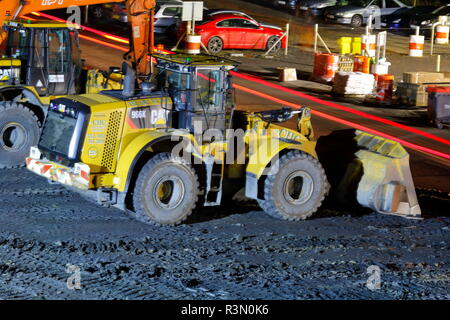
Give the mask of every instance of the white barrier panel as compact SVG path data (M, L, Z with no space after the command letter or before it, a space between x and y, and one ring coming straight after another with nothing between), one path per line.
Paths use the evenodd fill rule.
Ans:
M362 38L362 51L367 53L367 55L371 57L375 57L376 53L376 48L377 36L375 35L363 35Z

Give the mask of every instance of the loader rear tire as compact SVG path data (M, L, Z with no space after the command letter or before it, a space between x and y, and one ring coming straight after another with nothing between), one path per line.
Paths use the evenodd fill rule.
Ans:
M187 162L180 158L175 157L169 153L160 153L151 158L144 166L139 174L137 179L133 197L133 202L135 211L133 214L135 218L144 223L160 225L176 225L184 221L192 212L195 207L198 200L199 186L198 178L196 172Z
M280 157L270 170L268 175L264 182L264 200L258 200L260 207L268 214L273 217L280 219L294 221L303 220L309 217L315 213L321 205L328 191L329 187L325 172L318 160L311 156L296 150L291 151Z
M11 102L4 102L0 102L0 168L10 168L22 166L25 164L25 158L29 155L30 147L38 144L40 129L40 122L37 116L31 110L21 103Z

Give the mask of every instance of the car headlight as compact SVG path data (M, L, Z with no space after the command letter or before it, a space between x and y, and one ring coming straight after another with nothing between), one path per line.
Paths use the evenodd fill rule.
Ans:
M421 22L421 25L427 25L431 24L431 20L425 20Z
M394 23L400 23L401 19L397 19L392 22Z

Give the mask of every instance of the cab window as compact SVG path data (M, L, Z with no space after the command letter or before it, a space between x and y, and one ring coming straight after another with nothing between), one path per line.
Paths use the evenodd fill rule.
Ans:
M197 72L197 87L196 104L200 110L207 112L217 112L222 110L222 99L223 97L221 87L221 70L203 70L199 69Z
M38 29L34 31L33 40L34 45L33 60L33 66L37 68L44 68L45 66L45 30L43 29Z
M48 35L48 50L49 58L48 56L49 66L49 73L52 74L64 73L69 71L70 61L70 49L68 45L70 40L68 38L68 33L63 30L49 30Z
M5 53L5 57L19 59L24 61L28 60L28 54L29 56L28 48L29 30L21 30L15 29L17 30L9 30L8 37L7 45Z

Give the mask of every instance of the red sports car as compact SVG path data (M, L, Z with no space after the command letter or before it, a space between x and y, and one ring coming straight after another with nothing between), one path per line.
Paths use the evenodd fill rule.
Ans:
M195 27L195 33L201 35L201 41L208 49L210 53L217 54L223 49L253 49L266 50L272 47L283 35L283 30L275 26L264 25L247 16L236 14L225 13L207 16L205 20L199 23ZM286 47L286 37L277 43L274 49L275 51Z

